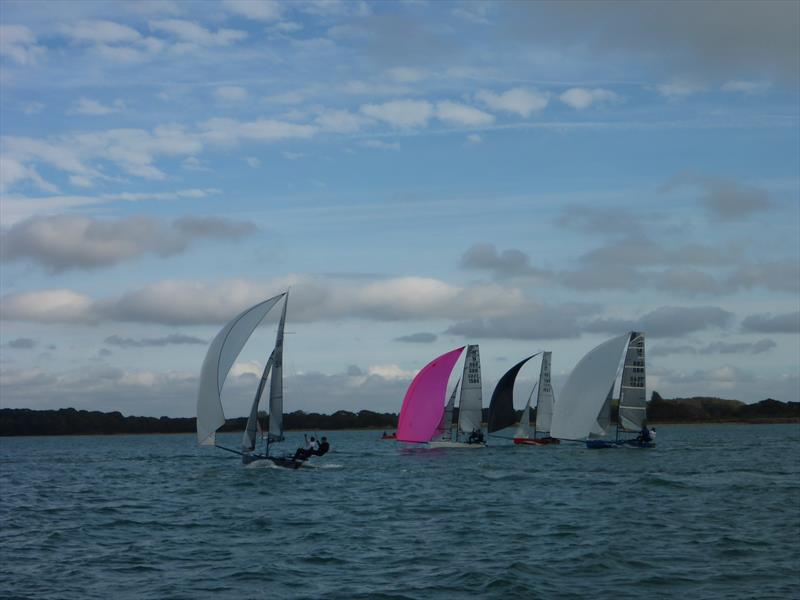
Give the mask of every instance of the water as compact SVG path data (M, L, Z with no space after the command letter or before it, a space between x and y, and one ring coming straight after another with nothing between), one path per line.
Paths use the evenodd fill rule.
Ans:
M317 469L243 468L236 457L215 449L199 449L189 435L31 438L0 439L0 598L238 598L418 599L487 598L791 598L800 595L800 425L660 426L656 450L590 450L569 444L553 447L494 446L484 450L401 451L396 443L378 440L380 432L330 432L333 449ZM287 447L294 448L303 437L292 433Z

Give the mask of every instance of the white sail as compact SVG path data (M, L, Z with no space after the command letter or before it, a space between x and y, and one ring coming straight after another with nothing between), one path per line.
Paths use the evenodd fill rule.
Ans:
M439 425L437 428L437 434L440 440L450 440L452 437L452 426L455 401L460 380L459 380L454 387L451 395L445 408L445 410Z
M522 412L519 424L513 438L531 438L530 425L530 407L534 391L537 390L538 382L534 384L525 406Z
M251 451L255 449L256 439L257 432L260 428L258 420L258 410L261 397L273 363L274 353L274 349L266 364L255 396L252 404L251 409L243 436L242 445L244 451Z
M645 382L645 340L644 333L638 332L631 332L622 373L619 406L619 429L625 431L640 431L645 420L647 407Z
M459 403L459 430L464 433L471 433L474 429L481 429L482 419L482 389L480 359L478 345L468 345L467 347L461 386L461 391Z
M283 439L283 382L282 371L284 336L284 331L288 301L288 291L285 298L281 316L276 337L276 342L273 355L272 375L270 385L269 412L269 429L268 434L270 438L278 441Z
M629 335L625 334L611 339L599 345L584 356L573 370L560 394L559 400L555 405L550 431L551 436L564 439L585 439L593 429L607 396L607 392L615 380L622 354L627 344Z
M225 379L247 340L272 307L277 303L284 294L280 294L242 312L229 322L215 337L208 350L201 369L200 381L197 404L197 438L200 445L214 445L216 430L226 422L220 396Z
M590 433L590 437L595 438L600 438L606 435L611 422L611 407L613 399L614 385L613 382L603 405L599 413Z
M546 351L543 355L541 366L537 398L537 409L535 427L535 431L546 432L550 431L554 406L554 395L551 382L551 358L552 352Z

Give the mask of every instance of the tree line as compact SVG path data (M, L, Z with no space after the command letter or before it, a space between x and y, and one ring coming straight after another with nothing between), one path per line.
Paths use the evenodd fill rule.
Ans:
M192 433L196 431L195 418L143 417L122 415L119 411L109 412L78 410L71 408L50 410L12 409L0 409L0 436L49 435L135 434L150 433ZM783 421L800 422L800 402L785 402L769 399L753 404L711 397L700 397L664 399L654 391L647 408L648 422L655 423L733 422L768 422ZM324 431L347 429L379 429L392 430L396 428L398 416L393 413L381 413L365 410L354 412L339 410L330 415L297 411L283 415L285 430ZM228 419L220 432L243 431L246 423L246 418ZM261 422L263 428L268 428L268 417L262 413ZM612 419L615 418L616 407L612 405ZM484 422L488 417L488 409L484 409Z

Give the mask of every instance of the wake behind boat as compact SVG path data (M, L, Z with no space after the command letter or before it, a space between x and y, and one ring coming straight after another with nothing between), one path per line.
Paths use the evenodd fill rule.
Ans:
M242 312L229 322L217 335L211 343L202 366L197 406L197 435L199 445L212 446L242 456L242 464L249 465L258 461L269 461L276 466L295 469L306 463L310 455L298 451L294 456L271 454L271 445L283 441L283 378L282 373L284 333L288 300L288 291L258 304ZM242 440L241 451L216 444L216 432L225 422L221 399L221 392L229 371L255 329L272 309L283 298L284 302L277 332L275 345L267 361L254 398ZM259 404L268 379L270 383L269 396L269 424L267 433L262 432L258 417ZM263 453L256 452L256 442L259 432L264 445ZM328 450L326 449L314 450L323 454Z

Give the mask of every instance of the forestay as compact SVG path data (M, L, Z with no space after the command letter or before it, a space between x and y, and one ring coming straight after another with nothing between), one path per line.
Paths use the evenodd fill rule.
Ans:
M288 301L288 291L287 291L279 323L273 355L272 376L270 383L269 414L269 428L268 435L270 440L279 441L283 440L283 379L282 372L284 337L284 331Z
M197 433L198 443L205 445L215 445L215 431L226 422L221 401L221 391L228 374L244 345L260 322L284 294L280 294L256 305L242 312L229 322L217 335L212 342L204 360L201 370L197 404Z
M585 355L574 368L563 388L559 400L555 405L550 432L550 436L562 439L585 439L596 425L598 416L607 398L607 392L615 380L622 355L630 335L626 333L602 343Z

